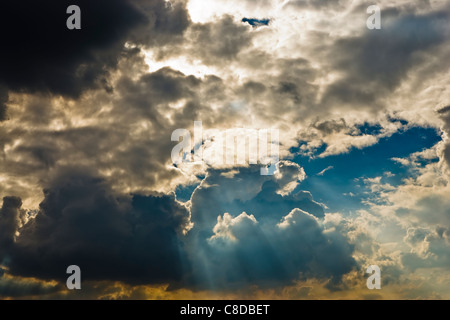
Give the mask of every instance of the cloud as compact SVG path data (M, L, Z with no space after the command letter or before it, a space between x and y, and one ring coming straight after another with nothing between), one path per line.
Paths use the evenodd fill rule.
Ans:
M175 202L172 196L116 196L103 180L91 175L86 170L70 168L54 178L45 191L45 198L36 217L19 229L20 235L12 245L6 247L9 260L7 264L10 274L51 280L52 279L64 280L66 267L73 264L79 265L83 273L83 280L118 280L130 283L174 283L180 280L185 272L183 262L184 258L183 247L177 235L182 234L188 223L189 213L184 207ZM2 210L18 210L20 203L18 199L6 199ZM2 219L2 223L12 232L18 226L11 220Z
M403 14L397 9L385 9L383 13L383 27L375 32L367 30L361 35L336 39L332 50L328 52L337 70L343 71L345 75L342 79L336 81L328 87L323 99L325 104L342 103L358 104L362 107L373 106L401 84L407 72L425 61L426 57L434 51L448 39L446 22L449 17L448 11L439 11L426 14Z
M82 8L82 31L67 31L65 10L69 2L39 3L26 0L0 4L0 25L6 46L0 53L0 121L0 154L0 196L5 197L0 212L0 262L5 265L5 276L27 276L64 281L68 264L79 263L90 286L89 298L98 290L100 297L153 296L141 287L130 288L137 284L159 286L155 297L210 294L234 287L244 297L279 294L284 297L323 297L331 293L323 288L360 291L362 266L377 263L383 268L383 283L404 294L427 296L419 281L429 281L433 267L443 271L448 260L448 166L450 157L448 106L448 4L441 2L402 3L382 0L382 30L370 31L365 26L367 4L360 1L200 1L126 0L70 2ZM259 176L260 166L173 166L170 155L175 143L170 140L171 133L180 127L192 131L193 121L203 121L204 128L249 130L275 128L280 130L280 171L273 177ZM395 138L415 126L440 129L444 141L431 150L399 159L405 168L386 160L380 173L372 175L374 168L350 168L355 163L353 147L361 150L357 159L371 158L370 150L363 150L396 133ZM340 193L332 194L333 186L352 170L361 172L350 209ZM174 191L198 186L184 206L175 201ZM349 153L344 171L339 164L317 181L316 172L347 159L328 156ZM242 21L246 16L270 19L268 27L255 28ZM327 201L343 202L345 213L333 213L316 199ZM442 277L432 282L444 296L447 292L437 285ZM384 171L395 174L379 178ZM364 197L357 196L359 186Z
M62 291L63 287L59 284L53 282L49 283L33 279L20 278L7 276L3 277L0 276L0 297L4 299L5 298L26 299L35 298L39 298L46 295L50 295L58 293Z
M28 208L31 197L34 204L40 202L42 183L46 183L51 172L62 166L78 163L95 168L118 189L128 188L128 192L148 192L156 190L168 192L178 183L176 178L185 179L175 168L169 166L171 151L175 145L170 139L172 131L180 127L192 128L196 114L206 114L210 109L200 103L201 99L197 91L206 91L215 85L216 79L210 78L202 80L192 76L187 76L170 68L164 68L153 73L135 72L134 68L145 66L142 55L138 52L130 53L121 60L120 65L128 72L122 71L115 84L115 92L110 94L100 91L96 91L81 97L78 101L67 104L56 98L12 94L11 110L11 119L0 128L0 151L3 158L0 164L2 174L0 188L0 194L20 196ZM176 123L172 123L166 116L170 113ZM20 182L12 176L21 176ZM178 108L179 103L186 107ZM17 126L21 122L21 129Z
M289 194L297 188L301 181L305 180L306 176L304 169L297 164L293 162L287 161L280 161L278 164L278 172L276 172L275 177L276 183L281 187L277 192L282 195L285 196Z
M445 107L441 108L437 111L441 118L444 122L444 129L447 134L448 135L446 136L450 135L450 105ZM443 150L444 158L447 164L448 168L450 168L450 139L447 137L447 140Z
M253 214L257 220L269 220L276 223L291 211L296 208L304 210L319 218L324 217L324 210L322 205L314 201L312 196L309 192L296 189L288 193L283 192L284 188L292 183L298 183L300 171L298 166L281 166L282 178L262 176L259 173L259 166L254 165L247 168L240 168L238 174L235 173L232 177L222 175L220 171L214 170L208 171L208 175L194 192L191 199L191 219L197 228L209 230L210 234L217 221L217 217L226 212L236 216L245 211ZM296 175L292 175L291 169L295 169Z
M194 276L204 274L206 285L212 287L236 288L255 284L264 287L268 285L281 285L291 283L300 277L329 280L333 283L339 283L343 275L351 271L356 265L351 255L352 249L341 236L323 230L316 218L308 213L299 209L294 209L277 224L265 223L262 218L259 222L253 215L249 215L245 212L233 218L230 214L226 213L222 216L218 216L213 235L201 245L198 254L201 258L195 260L194 269Z
M318 173L317 174L318 176L322 176L328 171L333 169L335 167L331 166L328 166L328 167L324 169Z
M330 287L339 284L343 275L357 266L352 257L352 248L343 237L331 230L325 230L317 217L323 217L323 207L314 201L308 192L299 191L282 195L277 193L280 188L277 178L260 176L257 167L234 169L232 176L211 170L191 197L191 219L193 226L187 236L186 245L192 264L192 275L186 279L193 287L214 289L225 288L234 289L252 285L264 286L271 285L284 285L292 282L300 277L325 279L330 281ZM297 181L298 176L290 174L295 166L279 166L286 180Z
M246 47L251 45L251 37L248 32L248 28L242 25L236 24L231 16L224 16L219 20L212 23L193 25L190 31L190 35L188 35L196 46L193 49L198 57L199 57L207 64L226 63L234 58L236 58L240 51Z
M444 227L440 227L435 230L433 230L426 228L409 228L405 237L405 242L411 246L411 252L402 255L402 261L406 268L413 271L419 268L440 268L447 269L450 262L450 232L448 228Z
M0 264L5 253L13 244L16 238L16 233L19 228L26 222L26 211L21 209L22 203L21 199L16 197L4 197L3 200L3 204L0 210Z
M170 9L163 0L151 0L143 11L136 0L108 0L90 1L86 0L68 1L54 1L38 2L30 0L22 0L13 2L3 2L0 7L0 30L2 30L2 38L6 45L0 54L0 82L11 90L17 91L49 93L71 97L78 97L84 90L100 87L108 88L109 71L115 69L120 56L128 39L132 39L146 45L145 39L131 36L135 30L155 34L159 32L169 39L171 34L181 34L189 23L185 9L179 3ZM69 5L79 5L81 12L81 30L69 30L66 26L66 19L70 16L65 12Z
M297 207L306 208L323 215L322 207L313 201L309 193L301 192L283 196L276 193L280 186L275 181L289 184L288 177L295 181L300 177L289 171L299 166L280 166L284 179L261 176L257 167L239 169L233 177L212 171L192 195L190 210L175 201L174 196L160 195L127 195L114 192L106 181L84 168L67 167L55 173L44 191L45 197L36 216L28 217L19 198L5 198L0 214L1 256L10 276L64 281L66 267L73 264L80 266L84 281L119 281L130 284L167 284L176 288L187 287L196 290L212 286L222 288L237 286L242 288L245 284L264 285L280 285L290 283L300 277L327 279L334 285L339 285L342 276L357 266L351 256L352 248L339 234L323 228L318 218ZM232 184L241 184L241 191L247 187L241 183L244 176L254 187L253 198L242 198L238 188L230 188ZM237 209L241 207L252 207L255 215L213 213L225 209ZM206 264L205 256L212 261Z
M8 93L6 89L2 86L0 86L0 122L6 119L6 113L7 109L6 104L8 100Z

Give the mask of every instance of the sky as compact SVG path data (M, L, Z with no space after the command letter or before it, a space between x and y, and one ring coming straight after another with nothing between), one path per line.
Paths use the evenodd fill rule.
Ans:
M62 0L43 1L19 0L0 3L0 31L2 42L0 53L0 299L450 299L450 23L450 1L356 0ZM252 148L238 138L268 130L277 130L278 164L268 175L262 174L263 161L252 163L261 148ZM234 159L234 148L218 144L222 133L235 135L237 149L247 151L248 162L217 162L219 148ZM189 132L181 158L188 160L200 149L211 161L175 161L172 150L182 141L174 132ZM66 286L69 265L81 267L81 290L69 290ZM67 6L78 5L81 11L81 29L67 29ZM368 266L380 266L382 288L371 290L366 286ZM367 28L368 6L380 7L381 29ZM195 122L202 121L203 137L195 136Z

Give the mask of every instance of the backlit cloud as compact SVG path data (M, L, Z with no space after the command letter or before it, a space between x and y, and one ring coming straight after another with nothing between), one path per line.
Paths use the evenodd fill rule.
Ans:
M449 298L449 265L450 81L450 7L448 1L380 1L382 29L369 31L366 26L368 4L364 1L255 0L194 0L32 1L24 0L0 4L0 31L4 44L0 53L0 231L0 297L13 298L242 298ZM255 157L258 147L247 148L244 135L274 128L279 134L279 164L273 175L260 175L261 163L219 163L214 157L201 163L174 163L170 153L179 142L170 140L173 132L179 128L191 133L191 148L182 155L188 159L199 146L208 155L223 149L218 136L206 134L194 142L194 121L201 121L204 131L233 133L237 149ZM87 288L81 293L68 292L64 286L67 265L79 264ZM365 287L364 269L375 263L382 268L383 290L373 293ZM82 30L66 29L66 8L70 4L81 6Z

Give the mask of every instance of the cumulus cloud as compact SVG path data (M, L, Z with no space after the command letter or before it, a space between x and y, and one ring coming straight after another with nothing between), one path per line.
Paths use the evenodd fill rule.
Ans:
M280 161L278 164L278 170L275 174L275 179L280 188L277 192L284 196L289 194L297 188L301 182L306 178L306 174L303 168L299 164L288 161Z
M184 257L183 248L177 234L182 234L188 223L189 213L184 207L175 202L173 197L160 195L127 197L115 195L104 181L80 169L69 169L56 177L45 191L45 198L36 217L19 229L17 223L17 212L21 204L19 199L5 199L2 211L2 216L9 214L10 219L1 219L2 227L10 233L2 233L3 237L11 238L17 230L20 234L14 243L6 245L9 274L47 279L64 279L67 266L74 264L79 265L83 271L83 279L94 280L114 279L132 283L168 283L180 281L184 271Z
M263 219L259 221L252 215L245 213L233 217L228 213L218 216L217 223L213 229L214 234L205 241L201 239L196 239L198 258L194 260L194 278L196 282L204 282L207 287L237 288L255 284L260 286L288 284L301 277L308 278L326 279L331 281L330 285L340 283L343 275L351 271L357 265L351 256L352 248L340 235L330 232L325 232L315 217L306 212L299 209L294 209L277 224L273 223L265 223Z
M323 217L324 210L322 205L314 201L312 195L306 191L298 190L288 193L280 194L284 187L292 183L296 184L298 180L298 176L293 175L289 182L280 179L259 175L259 169L256 165L251 167L239 169L239 173L235 173L232 177L223 175L218 171L212 170L208 172L208 176L203 180L199 187L195 190L191 199L191 218L193 223L199 228L208 230L210 234L217 221L217 217L227 212L235 216L240 214L244 211L253 214L257 220L269 220L276 223L291 211L296 208L302 209L312 214L317 217ZM281 166L283 174L289 176L289 167L285 172Z
M225 175L215 171L209 171L208 175L194 192L190 201L192 228L187 235L186 244L193 271L186 281L196 288L241 288L251 285L257 285L263 287L273 285L286 285L301 278L309 279L314 278L330 281L330 288L340 284L343 276L355 268L357 264L352 257L352 246L341 236L332 230L325 230L318 217L323 217L323 207L312 199L311 193L299 191L282 195L278 192L290 176L290 181L297 183L300 171L297 166L279 166L284 178L258 176L256 168L234 170L233 175ZM298 172L293 176L291 170Z
M408 229L405 238L405 242L411 246L411 252L405 253L402 257L403 264L410 270L414 271L419 268L442 268L445 270L448 266L450 262L450 245L449 236L450 234L448 228L444 227L439 227L435 230L417 227Z

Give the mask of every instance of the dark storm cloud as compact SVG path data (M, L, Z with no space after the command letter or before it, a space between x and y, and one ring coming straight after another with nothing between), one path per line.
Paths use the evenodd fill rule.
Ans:
M0 85L0 122L6 119L6 112L7 106L6 108L6 103L8 100L8 93L7 89Z
M0 80L12 90L37 91L49 91L54 93L75 96L79 94L82 90L91 87L100 78L106 76L106 71L115 65L117 56L125 40L127 35L134 26L145 21L145 17L127 1L123 0L77 1L43 1L22 0L20 1L3 1L0 7L0 29L2 40L4 44L0 54ZM66 20L69 16L66 12L68 5L77 4L81 9L82 30L69 30L66 26Z
M43 279L64 279L67 266L74 264L79 265L83 273L83 279L90 280L115 279L130 283L169 283L179 281L183 274L183 248L176 234L181 233L187 222L189 214L185 208L179 205L169 196L148 196L116 197L104 180L97 178L82 170L73 168L57 176L45 191L45 198L36 217L20 229L20 234L13 246L6 246L7 254L10 259L8 265L10 274L37 277ZM11 210L18 211L19 199L6 199L6 209L12 217ZM11 220L2 219L2 225L9 230L9 235L15 227Z
M140 42L148 39L132 37L131 33L139 28L141 32L156 34L161 31L167 37L172 34L182 33L188 24L186 9L180 5L170 8L161 0L150 1L142 10L132 0L108 0L44 1L23 0L19 1L3 1L0 7L0 33L3 45L0 54L0 83L12 90L34 92L39 91L76 97L84 90L102 85L109 89L107 84L108 71L117 66L117 61L125 43L130 38ZM69 30L66 26L66 20L69 16L66 12L68 5L78 5L81 9L81 30ZM173 22L184 14L184 23L174 26Z
M4 253L10 248L14 241L16 232L22 225L24 221L26 215L25 211L21 209L22 202L20 198L14 197L4 197L3 200L3 204L0 210L0 264Z
M351 37L338 39L330 52L329 59L333 61L334 67L346 73L345 77L330 85L327 89L323 101L327 103L342 102L363 105L370 105L383 98L398 87L409 71L424 61L427 54L433 54L433 49L442 44L448 39L448 20L450 16L448 11L434 12L426 15L412 14L402 14L398 9L387 9L382 11L382 28L378 30L366 30L362 36Z

